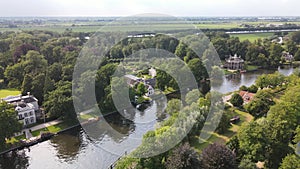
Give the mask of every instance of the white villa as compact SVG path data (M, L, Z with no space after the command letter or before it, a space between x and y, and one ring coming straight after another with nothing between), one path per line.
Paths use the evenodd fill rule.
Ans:
M14 105L15 109L18 113L18 119L22 121L25 127L27 125L36 123L36 113L39 112L38 100L33 96L28 93L28 95L24 96L21 95L17 96L9 96L3 99L5 101L9 104L10 104Z
M283 58L286 62L290 62L294 61L294 56L288 52L284 52L286 51L282 52L282 60Z
M154 89L151 85L147 85L147 89L148 93L147 91L146 96L148 96L148 97L154 94L155 94L155 90Z
M241 56L238 57L236 53L234 56L230 56L227 60L226 58L226 62L224 66L224 67L231 70L243 70L244 68L244 61L241 57Z
M153 77L152 78L156 77L157 74L156 69L152 68L150 68L149 71L149 75Z
M156 83L156 77L155 79L156 74L157 74L155 69L154 68L150 68L152 69L149 69L149 75L153 78L148 79L140 78L136 76L132 75L126 75L124 76L126 81L128 85L132 87L133 86L138 83L144 83L148 91L146 94L146 96L150 96L154 94L155 92L155 88L154 90Z

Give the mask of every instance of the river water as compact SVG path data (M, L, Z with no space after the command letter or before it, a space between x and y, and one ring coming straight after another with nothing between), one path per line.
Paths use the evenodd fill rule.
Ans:
M122 134L112 134L115 132L110 132L111 129L103 127L99 132L97 139L91 139L81 127L76 128L62 134L58 135L47 141L36 145L21 151L9 153L0 157L0 168L7 169L23 168L38 169L61 169L74 169L78 168L91 169L97 168L102 169L106 169L115 161L119 158L120 154L131 151L141 144L141 138L148 130L153 130L157 122L162 120L163 109L165 108L167 102L166 98L161 98L163 99L153 101L149 108L144 111L140 111L130 112L133 117L131 122L127 120L122 116L116 113L105 118L113 129ZM224 77L222 83L218 86L213 87L213 89L222 93L227 93L237 90L241 85L251 86L255 81L258 76L264 73L271 73L276 70L261 70L257 71ZM294 71L293 67L287 67L285 68L279 68L278 71L285 75L289 75Z

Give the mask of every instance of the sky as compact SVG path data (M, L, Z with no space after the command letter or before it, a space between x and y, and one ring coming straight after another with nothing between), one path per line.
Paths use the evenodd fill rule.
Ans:
M173 16L300 16L300 0L0 0L0 17L17 16L128 16L145 13L156 13L165 14Z

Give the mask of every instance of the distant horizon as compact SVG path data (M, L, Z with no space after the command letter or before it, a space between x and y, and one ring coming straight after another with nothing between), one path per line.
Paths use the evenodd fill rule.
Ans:
M246 2L243 0L215 0L211 1L203 0L162 0L128 0L124 1L120 0L43 0L35 1L37 0L28 0L24 3L17 0L11 0L7 1L2 1L0 8L0 16L3 17L119 17L130 16L135 14L150 13L159 13L179 17L196 17L200 16L207 17L248 17L252 16L256 17L263 16L300 16L300 10L297 8L300 6L300 2L297 0L253 0Z
M61 18L59 17L72 18L80 17L85 18L98 18L96 17L103 18L111 18L130 17L166 17L191 18L260 18L264 17L268 19L277 18L285 18L294 17L292 18L300 17L300 15L280 16L267 16L269 15L261 16L242 16L244 15L236 16L216 16L210 15L212 16L206 15L208 16L203 15L183 16L171 16L173 15L167 16L169 15L163 16L147 16L125 15L103 15L94 15L88 16L81 15L83 16L77 15L79 16L73 15L75 16L69 15L60 15L62 16L56 15L48 15L50 16L44 15L35 15L37 16L31 15L33 16L0 16L0 18L31 18L29 17L44 18L48 17L51 18Z

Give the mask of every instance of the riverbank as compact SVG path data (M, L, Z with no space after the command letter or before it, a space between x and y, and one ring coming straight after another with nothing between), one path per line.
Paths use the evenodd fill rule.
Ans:
M47 139L40 140L37 138L38 141L34 140L32 140L32 145L28 145L26 146L21 144L20 141L21 140L25 139L25 136L21 135L13 138L14 139L12 147L7 150L0 152L0 155L6 154L6 153L17 150L21 150L27 147L29 147L36 144L41 143L50 139L54 136L67 131L71 130L75 128L83 125L87 125L98 121L102 119L103 118L111 116L111 115L120 113L116 111L103 114L101 116L97 115L93 116L90 116L89 111L87 111L87 114L82 114L83 119L84 121L80 123L78 122L71 124L69 123L71 122L62 121L56 122L58 123L49 122L45 124L41 124L30 128L25 130L30 130L31 128L32 136L33 137L38 137L43 133L50 133L51 135L52 136ZM167 98L174 97L178 97L178 91L172 91L174 92L170 92L165 95ZM161 95L156 95L151 99L158 99L162 97ZM49 125L52 124L54 125Z

